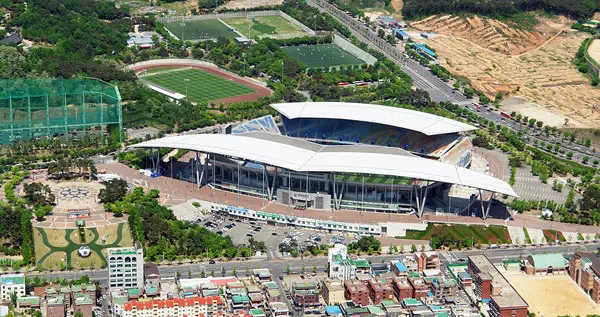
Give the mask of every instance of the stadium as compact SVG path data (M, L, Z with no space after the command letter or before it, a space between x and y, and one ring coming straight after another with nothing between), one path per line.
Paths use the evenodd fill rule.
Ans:
M466 124L431 114L399 108L368 104L313 102L309 103L287 103L270 105L280 114L278 120L271 116L261 117L225 130L224 133L172 136L140 143L132 146L138 148L164 148L183 149L196 152L196 157L177 177L194 182L205 195L205 208L234 215L301 226L371 233L386 231L381 225L366 223L362 226L310 217L298 217L298 213L326 219L345 210L360 211L361 215L402 214L416 214L420 219L424 214L451 211L446 205L451 202L457 212L464 212L479 200L483 218L487 218L493 194L518 196L507 183L490 175L466 168L472 164L472 144L464 132L476 129Z

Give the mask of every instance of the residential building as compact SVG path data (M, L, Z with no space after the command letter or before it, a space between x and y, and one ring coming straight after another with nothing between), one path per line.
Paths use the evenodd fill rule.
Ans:
M417 277L409 277L409 283L411 284L413 291L413 296L411 296L415 299L421 299L427 297L427 293L429 292L429 288L427 284L423 278Z
M72 305L74 312L81 312L84 317L93 317L93 309L95 306L95 296L93 297L87 294L83 293L77 293L73 294L73 298Z
M22 297L26 295L25 284L25 278L24 274L5 274L0 276L0 299L5 302L10 301L11 299L11 294L15 293L18 297Z
M282 302L269 302L270 312L271 312L271 316L288 316L289 314L289 310L288 305Z
M440 300L456 295L458 288L458 284L455 280L451 279L441 278L436 278L432 284L432 291L437 299Z
M369 305L369 291L366 285L359 281L355 280L348 280L344 282L345 293L345 300L349 300L358 305L365 306Z
M474 255L468 257L468 272L473 278L476 290L479 289L476 293L483 298L488 294L490 299L489 306L489 316L493 317L508 316L523 317L527 316L528 310L528 305L525 301L497 269L485 255Z
M533 254L528 256L525 265L525 271L527 275L543 274L568 273L568 262L562 254L553 253L551 254Z
M304 307L313 306L319 306L319 289L317 284L310 282L304 283L293 283L291 292L293 301L296 306Z
M225 305L223 299L219 296L213 296L209 297L193 297L181 299L161 300L155 300L142 302L136 301L132 301L123 303L123 308L121 312L121 317L141 317L164 316L176 317L193 316L200 316L211 317L223 314Z
M322 295L326 305L334 305L343 303L345 301L344 292L344 286L340 281L336 280L327 280L322 281L322 285L321 289Z
M256 279L261 282L266 282L271 281L272 277L272 276L269 270L267 269L254 269L253 272Z
M46 317L65 317L66 315L67 310L67 306L64 300L64 297L58 296L60 297L53 297L49 298L45 301L43 305Z
M596 303L600 304L600 259L595 253L578 251L570 258L569 269L569 275L591 298Z
M386 273L389 272L389 265L385 263L378 263L376 264L372 264L370 267L371 271L371 275L376 276L378 276Z
M325 311L326 309L326 315L332 317L343 317L343 313L340 307L338 306L326 306Z
M144 278L144 286L147 287L155 287L159 289L160 289L160 274L158 268L158 267L155 263L151 262L144 264L143 274Z
M143 250L139 244L134 247L118 248L108 248L107 252L108 270L109 274L108 279L110 289L123 289L136 288L140 289L144 287L144 265Z
M399 261L392 261L391 266L391 271L397 276L407 276L408 271L407 268L403 262Z
M437 252L418 252L414 254L417 265L417 272L422 272L426 270L440 270L440 261L439 256Z
M20 309L30 309L28 308L36 309L40 309L40 297L36 296L25 296L23 297L19 297L17 300L17 308Z
M412 298L414 290L411 283L409 281L407 277L398 277L393 280L392 284L393 290L394 288L394 293L398 300L401 301L406 298Z
M393 299L394 296L393 289L388 283L384 283L380 281L369 280L367 284L370 298L373 304L380 304L382 300L386 300Z

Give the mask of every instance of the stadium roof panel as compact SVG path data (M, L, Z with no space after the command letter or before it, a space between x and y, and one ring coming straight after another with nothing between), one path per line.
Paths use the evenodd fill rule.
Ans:
M185 135L161 138L136 144L130 147L161 148L172 148L206 152L259 162L299 172L326 172L372 174L414 178L418 179L462 185L513 196L518 196L509 184L497 178L452 165L411 155L400 149L395 152L375 146L364 145L346 146L331 146L321 145L299 139L259 132L240 134L205 134Z
M351 120L375 123L407 129L420 132L426 135L436 135L461 132L475 130L473 126L450 119L427 113L401 108L370 104L335 102L299 102L297 103L287 103L271 104L273 108L289 119L304 118L336 119Z

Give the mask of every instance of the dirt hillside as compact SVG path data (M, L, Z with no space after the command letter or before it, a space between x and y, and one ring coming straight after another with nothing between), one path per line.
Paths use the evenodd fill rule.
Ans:
M548 113L570 118L570 126L596 128L600 126L600 113L592 111L592 105L600 103L600 89L594 89L574 66L571 61L582 41L586 38L588 34L570 31L562 33L542 47L518 56L512 56L490 51L463 39L447 36L436 36L425 42L436 50L441 57L441 64L454 74L466 77L471 80L473 87L484 92L490 97L494 97L498 91L503 92L509 92L511 96L518 96L530 102L529 111L536 112L530 108L532 104L539 109L539 114Z
M445 15L443 16L431 16L419 21L410 23L410 26L420 31L431 32L462 38L473 42L484 48L497 52L510 55L518 55L536 48L544 43L562 30L567 29L573 21L564 18L550 19L538 18L539 22L535 29L530 31L517 28L500 21L488 18L482 18L475 16L465 18L451 15Z

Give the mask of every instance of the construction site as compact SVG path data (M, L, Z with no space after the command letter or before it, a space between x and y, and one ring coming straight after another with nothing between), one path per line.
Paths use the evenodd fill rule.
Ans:
M525 107L528 115L552 125L561 125L567 117L570 127L585 128L596 127L600 122L600 114L595 113L592 106L600 101L600 92L589 84L588 79L579 72L572 61L581 43L587 38L588 34L569 29L571 20L560 17L553 19L541 19L534 30L525 30L491 19L474 16L469 18L450 16L437 17L433 16L420 21L411 23L411 27L428 32L435 32L435 36L422 40L435 50L440 57L440 64L456 76L462 77L469 81L472 87L484 93L493 100L499 92L504 96L519 97L520 102L511 102L502 107L505 111L518 111Z

